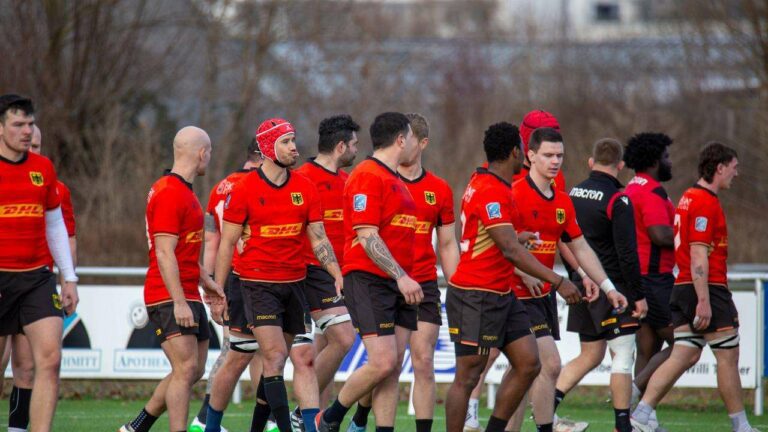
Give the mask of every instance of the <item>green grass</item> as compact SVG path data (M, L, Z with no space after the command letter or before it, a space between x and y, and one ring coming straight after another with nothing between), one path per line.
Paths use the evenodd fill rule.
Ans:
M63 400L59 403L54 425L53 431L76 431L80 432L97 431L115 431L122 424L132 419L144 405L140 401L90 400ZM662 407L658 412L664 426L672 432L730 431L730 424L723 408L706 410L681 410ZM589 421L591 423L590 432L613 431L613 414L608 404L587 406L569 406L565 402L559 413L573 419ZM233 432L248 431L252 407L247 403L239 405L231 405L224 416L224 426ZM415 426L412 417L407 415L406 406L403 402L399 408L396 431L415 431ZM437 432L444 430L444 405L438 405L435 415L435 423L433 430ZM7 423L8 402L5 400L0 403L0 429L5 430ZM768 416L759 418L750 417L754 426L768 431ZM163 416L152 429L160 432L168 429L167 417ZM526 420L523 431L532 432L536 429L530 420ZM487 409L481 409L481 419L487 419L490 413ZM192 403L192 416L199 407L199 400ZM374 430L371 423L368 430Z

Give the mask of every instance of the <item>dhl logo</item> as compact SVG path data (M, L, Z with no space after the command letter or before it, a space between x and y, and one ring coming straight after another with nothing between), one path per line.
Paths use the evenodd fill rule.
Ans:
M427 221L417 221L416 224L416 234L429 234L431 225L431 223Z
M188 243L198 243L203 241L203 232L201 231L193 231L195 232L190 232L186 234L185 238L185 242Z
M300 234L304 223L294 223L296 224L272 225L265 225L260 228L260 235L263 237L284 237L295 236Z
M397 214L391 219L390 225L415 229L417 221L416 216L410 215L401 214Z
M0 218L25 217L44 217L44 210L42 205L38 204L9 204L0 206Z
M343 210L341 209L330 209L324 211L323 219L325 220L332 221L342 221L343 219Z
M542 241L535 249L531 250L531 253L538 254L555 254L557 249L557 241Z

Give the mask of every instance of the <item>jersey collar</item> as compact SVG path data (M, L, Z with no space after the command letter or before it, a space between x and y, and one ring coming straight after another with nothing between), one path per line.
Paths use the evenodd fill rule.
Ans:
M699 189L705 191L714 197L717 197L717 194L709 189L698 184L694 184L693 187L695 189Z
M328 169L315 161L316 157L311 157L306 161L309 163L331 175L336 176L338 176L338 171L335 172Z
M652 185L659 185L660 183L654 177L649 174L644 172L642 173L636 173L635 176L646 180Z
M550 187L553 194L548 198L538 187L529 174L525 176L525 180L533 190L535 190L539 196L543 199L547 201L552 201L555 199L556 191L552 184Z
M484 167L480 167L476 169L476 173L479 174L487 174L492 176L497 179L503 183L508 187L511 187L511 183L501 177L490 171L486 168Z
M398 175L402 181L406 182L404 183L414 184L419 182L425 178L427 173L427 170L422 167L422 170L419 176L412 180L409 179L403 176L398 172Z
M29 151L25 151L27 152L24 152L22 158L17 161L13 161L2 156L0 156L0 161L10 164L15 165L19 165L23 163L28 159Z
M290 169L286 169L287 176L285 181L282 185L277 185L270 180L263 172L262 168L260 166L257 170L257 171L261 179L262 179L270 186L276 189L279 189L283 187L289 183L291 176L291 171Z
M612 183L616 187L621 190L625 186L615 177L609 174L599 171L594 171L594 170L590 172L590 178L595 180L604 181L606 180Z
M191 190L193 190L193 186L192 183L187 182L183 177L177 174L172 172L171 170L167 169L164 174L166 176L174 177L180 181Z
M390 173L395 176L395 177L400 178L399 173L393 170L381 161L372 156L368 156L367 159L373 161L378 164L385 169Z

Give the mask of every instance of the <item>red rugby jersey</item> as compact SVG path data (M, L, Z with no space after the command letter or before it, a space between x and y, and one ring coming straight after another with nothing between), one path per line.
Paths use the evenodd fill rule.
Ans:
M314 158L311 158L296 171L309 179L317 188L323 212L323 222L326 233L340 266L343 265L344 237L343 192L345 184L349 174L340 169L336 172L330 171L315 162ZM307 264L320 266L307 237L305 251L305 260Z
M662 248L652 243L648 233L648 227L660 225L672 227L675 213L675 208L662 185L648 174L639 173L630 181L624 191L626 195L630 197L634 210L636 229L638 253L642 275L650 274L671 273L675 264L674 248Z
M422 168L422 173L418 178L411 180L401 177L415 202L417 219L416 224L414 249L414 258L412 276L418 283L438 280L436 268L437 259L432 240L435 227L453 224L455 220L453 209L453 193L447 182L441 178Z
M413 263L413 249L416 225L416 208L413 198L397 173L375 158L369 157L353 170L345 186L343 195L344 203L344 228L345 232L344 263L342 270L345 275L356 270L368 272L386 278L391 277L379 268L368 256L358 240L355 228L368 226L379 228L379 233L393 257L408 275L412 275Z
M471 178L462 198L461 209L462 232L460 246L461 251L459 264L450 281L451 285L457 288L491 291L504 294L509 293L511 289L510 283L513 273L514 267L503 255L501 251L495 244L487 230L494 227L505 225L513 226L513 218L516 211L512 196L510 183L484 168L478 168Z
M206 212L214 217L216 229L220 234L222 228L224 208L225 201L235 184L242 180L250 170L242 169L230 174L214 186L210 194ZM233 254L232 267L237 269L240 255L236 246Z
M717 195L711 191L698 185L694 185L685 192L681 198L676 209L674 222L675 240L675 256L679 271L675 284L692 284L690 244L704 244L709 250L709 265L708 280L709 284L720 285L727 287L727 256L728 240L726 219Z
M27 151L20 160L16 162L0 157L0 271L27 271L46 266L50 261L46 236L45 211L54 209L60 206L60 197L57 190L57 178L53 165L49 159Z
M172 301L170 294L161 276L158 265L155 247L155 235L170 235L178 238L175 254L185 298L191 301L201 301L198 285L200 276L199 261L203 238L203 210L192 189L192 185L175 173L168 173L154 183L148 194L146 212L147 235L149 244L149 265L144 288L144 298L147 306Z
M552 182L556 189L562 192L566 192L566 184L562 169L560 169L555 177ZM513 176L513 183L519 180L523 179L529 175L530 167L523 165L521 171Z
M306 275L306 267L303 254L307 225L311 223L322 221L321 206L316 187L304 176L287 171L287 180L281 185L276 185L269 180L260 168L247 174L240 182L235 185L225 203L223 218L224 222L243 226L243 248L238 265L235 269L241 279L268 282L292 282L304 279Z
M518 204L516 213L512 220L517 232L529 231L539 233L539 237L542 242L538 248L530 251L543 265L553 268L557 251L557 244L560 239L567 241L580 237L582 233L576 219L576 213L570 197L559 189L555 189L552 197L545 197L532 180L530 176L526 176L512 185L512 199ZM512 275L512 287L516 296L521 299L532 298L531 293L517 274ZM546 296L550 292L551 284L545 281L541 296Z

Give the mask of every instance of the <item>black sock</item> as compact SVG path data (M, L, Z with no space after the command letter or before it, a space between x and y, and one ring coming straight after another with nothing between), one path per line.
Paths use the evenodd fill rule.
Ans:
M368 417L372 407L370 406L367 407L359 403L358 403L356 411L353 417L354 424L360 427L365 427L367 424Z
M264 384L264 391L266 398L271 410L274 415L279 428L281 432L291 432L290 412L288 402L286 389L283 376L262 377Z
M416 426L416 432L431 432L432 427L433 423L433 419L417 419L415 420Z
M394 427L392 426L376 426L375 431L376 432L394 432Z
M553 423L550 423L546 424L536 425L537 431L538 432L552 432L553 430Z
M129 425L137 432L148 432L152 426L158 418L150 414L143 408L139 414Z
M210 394L205 394L205 396L203 402L199 411L197 415L197 418L201 423L206 424L207 416L207 410L209 403L210 398Z
M485 431L488 432L503 432L509 420L503 420L495 416L491 415L488 421Z
M259 399L265 402L266 402L266 396L264 388L264 378L262 375L259 382L259 384L257 387L256 395L257 399Z
M558 389L555 389L554 407L555 413L559 405L563 400L565 397L565 393L564 393Z
M253 411L253 415L252 419L250 432L263 432L267 422L271 415L271 410L269 405L264 404L256 403Z
M614 408L615 420L615 427L618 432L632 432L632 427L630 421L630 409L618 409Z
M29 422L29 413L32 389L20 388L13 385L9 401L9 408L8 427L10 427L27 430Z
M337 398L329 408L325 411L323 415L323 419L328 423L341 423L344 417L350 408L342 405Z

